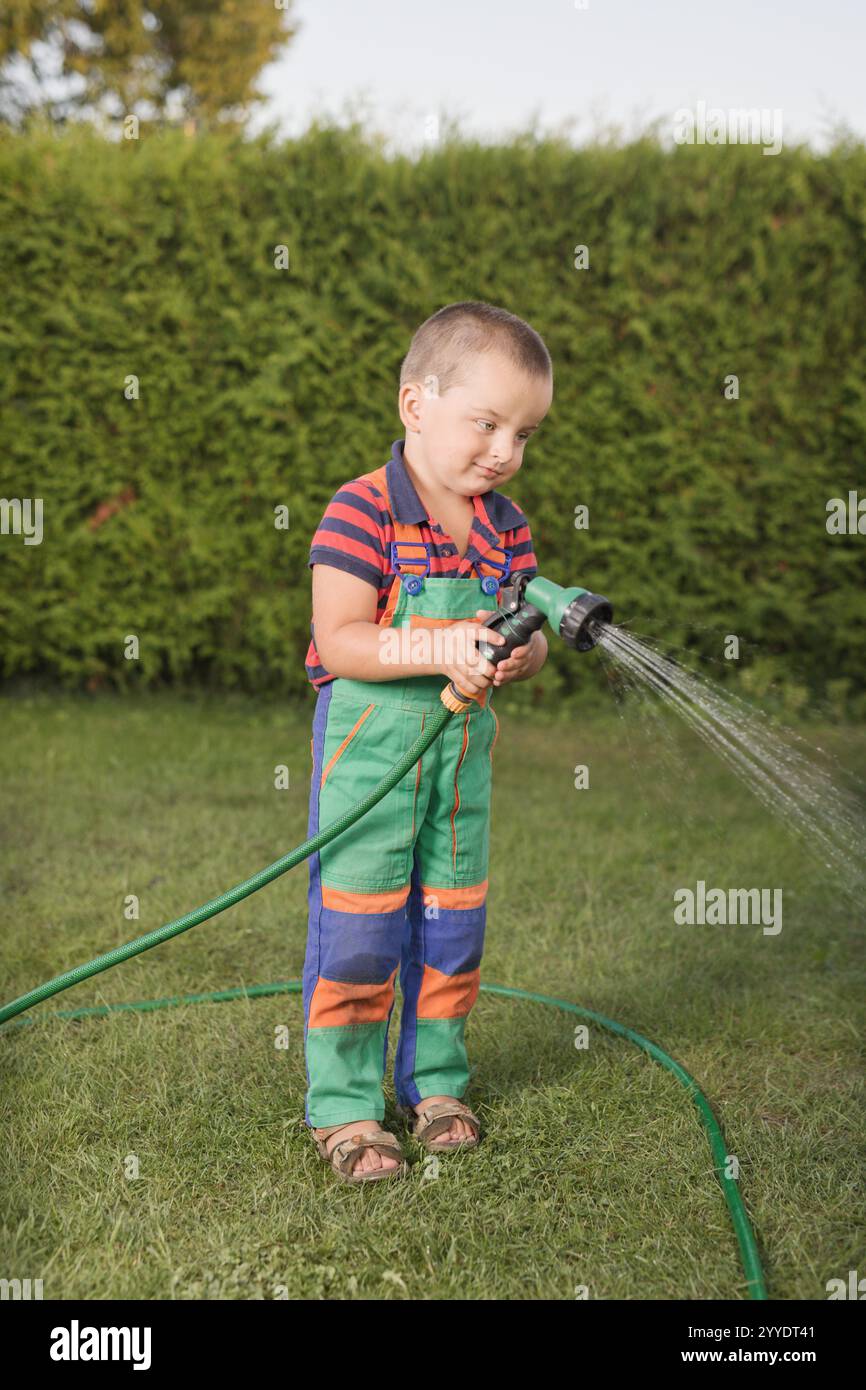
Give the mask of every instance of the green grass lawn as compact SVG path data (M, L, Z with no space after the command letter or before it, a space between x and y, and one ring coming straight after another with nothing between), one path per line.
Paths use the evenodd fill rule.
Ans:
M301 977L305 944L308 873L306 862L222 915L35 1008L36 1024L3 1033L2 1276L44 1280L45 1299L299 1298L572 1300L582 1284L593 1299L735 1299L747 1297L735 1236L696 1109L679 1082L634 1046L592 1026L588 1050L575 1049L573 1014L482 992L466 1029L473 1076L466 1099L480 1113L487 1136L479 1150L431 1159L407 1139L413 1168L408 1182L345 1186L320 1162L304 1124L303 1013L299 994L62 1022L49 1011ZM502 691L495 768L487 939L481 980L560 996L636 1029L673 1054L704 1088L740 1167L740 1188L758 1240L771 1298L826 1299L826 1281L866 1269L863 1229L863 919L838 895L831 875L685 727L629 708L553 723L510 710ZM311 704L178 695L92 698L37 695L3 699L0 895L3 933L2 1003L68 968L174 919L262 868L306 838ZM783 888L784 929L775 937L755 926L675 926L673 891L701 880L709 886ZM866 729L803 727L859 775L866 773ZM590 789L574 789L574 765L589 765ZM140 919L124 918L125 895L140 896ZM290 768L289 790L273 788L278 763Z

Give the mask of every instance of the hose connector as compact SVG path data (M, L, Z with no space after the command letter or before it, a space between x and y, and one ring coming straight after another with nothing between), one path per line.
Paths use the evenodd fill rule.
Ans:
M461 697L459 693L454 686L453 682L449 682L440 693L440 699L446 707L454 713L459 713L470 707L472 700Z

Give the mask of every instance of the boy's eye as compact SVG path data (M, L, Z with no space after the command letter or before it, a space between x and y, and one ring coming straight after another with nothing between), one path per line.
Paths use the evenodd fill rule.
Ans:
M479 419L475 422L483 426L489 425L491 429L495 430L496 426L493 422L482 420ZM530 431L521 431L517 438L522 438L525 442L530 436Z

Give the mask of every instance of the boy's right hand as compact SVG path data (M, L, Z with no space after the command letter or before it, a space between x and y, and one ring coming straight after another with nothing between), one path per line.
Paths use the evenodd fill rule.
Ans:
M476 696L491 684L496 672L496 666L479 655L477 648L477 642L486 641L492 645L503 645L506 639L496 630L484 626L482 620L493 616L500 610L477 610L476 619L464 619L448 625L445 631L450 634L459 630L461 637L455 641L457 659L449 663L443 663L439 668L440 672L454 683L455 688L467 696ZM460 659L461 639L466 653L466 659Z

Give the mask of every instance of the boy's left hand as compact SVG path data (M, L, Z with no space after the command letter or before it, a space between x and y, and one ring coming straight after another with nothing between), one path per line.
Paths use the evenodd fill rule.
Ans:
M495 673L491 680L491 685L498 686L531 674L536 665L540 668L546 658L546 640L542 631L536 630L531 635L530 642L515 648L507 657L495 665ZM478 609L475 614L478 619L484 621L495 616L498 610Z
M529 643L514 648L510 655L496 665L496 672L493 681L495 687L526 675L532 664L535 646L535 639L539 637L539 632L533 632Z

